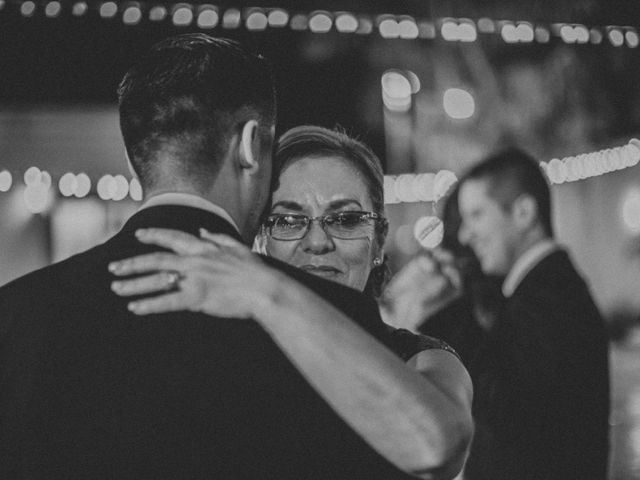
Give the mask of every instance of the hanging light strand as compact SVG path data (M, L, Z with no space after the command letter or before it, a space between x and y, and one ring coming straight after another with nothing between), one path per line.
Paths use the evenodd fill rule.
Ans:
M484 17L476 19L443 17L439 18L420 18L405 14L383 14L317 10L305 12L290 12L287 8L275 6L271 8L252 7L244 8L180 2L161 5L151 2L116 2L112 1L90 2L79 0L73 2L20 0L0 0L0 14L13 10L26 18L42 15L51 18L70 16L81 18L94 11L105 21L121 20L124 25L133 27L145 23L170 22L177 27L190 27L194 25L203 30L209 30L214 28L231 29L243 28L249 31L280 30L287 27L296 31L307 31L318 34L333 32L344 34L377 34L386 39L414 40L419 39L440 39L451 42L475 42L483 35L499 36L506 44L547 43L554 37L567 44L588 44L599 45L605 42L614 47L637 48L640 43L638 27L626 25L587 25L579 23L547 23L523 21L499 20Z

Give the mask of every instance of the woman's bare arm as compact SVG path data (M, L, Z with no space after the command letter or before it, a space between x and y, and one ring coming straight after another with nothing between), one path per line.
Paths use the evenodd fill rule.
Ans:
M467 372L455 356L445 351L429 350L415 356L406 364L337 309L310 290L281 272L269 267L245 247L227 237L211 236L212 244L187 234L153 229L143 241L167 247L181 254L157 253L123 261L114 273L125 275L155 271L177 271L183 277L180 290L135 302L131 307L134 312L142 314L173 310L194 310L214 315L254 318L269 334L305 377L342 418L378 452L399 468L422 478L453 478L461 468L472 435L471 404L471 384ZM137 279L117 282L113 290L123 296L157 291L162 284L166 285L166 274L159 273Z

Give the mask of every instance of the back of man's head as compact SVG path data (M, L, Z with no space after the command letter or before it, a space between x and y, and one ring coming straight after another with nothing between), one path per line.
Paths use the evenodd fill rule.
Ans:
M549 184L543 171L536 160L525 152L516 148L508 148L485 159L471 168L461 179L460 184L467 180L481 180L487 182L487 190L490 196L496 200L505 210L510 209L516 199L522 195L529 195L536 201L539 221L546 235L553 236L553 230L551 216L551 198Z
M153 46L147 55L127 72L118 89L121 130L129 159L145 191L167 181L162 175L176 175L189 180L195 189L207 189L215 178L224 159L231 137L240 132L244 123L251 119L257 120L265 142L271 142L271 130L276 120L275 89L271 69L264 58L250 52L235 41L195 33L180 35L166 39Z

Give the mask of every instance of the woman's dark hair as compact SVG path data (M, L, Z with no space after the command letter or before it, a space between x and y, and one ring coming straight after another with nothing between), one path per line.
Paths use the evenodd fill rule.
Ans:
M329 156L342 158L358 171L362 175L373 206L373 211L384 216L384 176L380 160L377 156L367 145L339 130L332 130L318 126L305 125L292 128L283 134L278 141L274 157L274 163L272 192L279 187L279 176L289 165L303 158ZM364 291L378 297L385 283L389 279L390 271L385 258L382 264L372 269ZM378 224L376 231L376 239L380 248L383 247L388 229L387 221Z

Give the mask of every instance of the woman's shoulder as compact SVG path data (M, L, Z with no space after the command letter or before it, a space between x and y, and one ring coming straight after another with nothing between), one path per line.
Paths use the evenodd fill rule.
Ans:
M417 334L405 329L388 326L388 346L399 356L405 361L417 354L423 351L436 349L440 350L444 350L452 354L461 360L457 352L448 344L440 339L422 334Z

